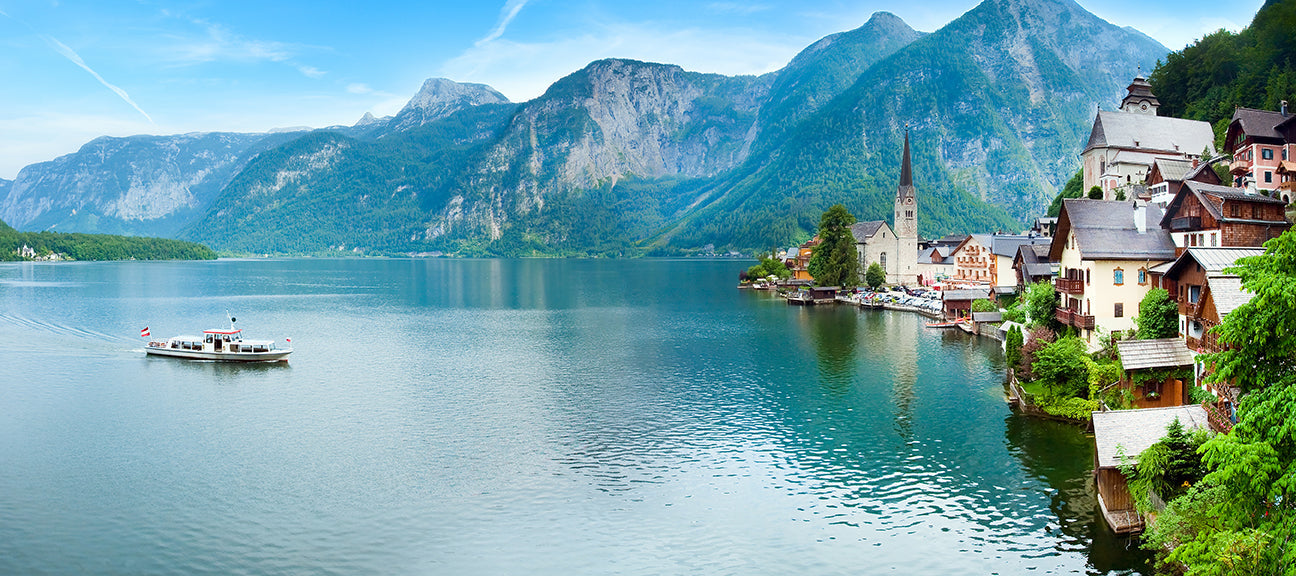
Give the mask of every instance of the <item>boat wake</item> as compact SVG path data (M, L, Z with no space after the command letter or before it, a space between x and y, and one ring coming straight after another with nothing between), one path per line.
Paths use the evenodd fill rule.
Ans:
M15 315L0 314L0 322L25 329L39 331L57 335L66 336L84 340L88 340L126 343L132 340L120 335L107 334L93 330L65 325L59 323L37 320Z

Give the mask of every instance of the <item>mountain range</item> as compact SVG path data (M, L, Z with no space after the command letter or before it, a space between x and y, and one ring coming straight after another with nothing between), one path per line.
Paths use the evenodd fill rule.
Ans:
M1072 0L987 0L934 33L917 32L891 13L879 12L860 28L818 40L773 74L735 77L686 71L677 66L615 59L597 61L555 82L541 97L514 104L488 86L431 78L399 113L386 119L367 115L353 126L279 134L202 134L95 139L73 154L24 168L12 183L0 182L0 218L22 229L154 234L201 241L221 249L249 252L315 252L338 248L388 252L432 250L493 255L671 253L708 244L741 249L765 248L809 237L825 207L842 202L861 220L888 219L898 175L900 145L907 129L912 141L921 235L1018 229L1044 207L1079 164L1078 154L1097 105L1114 106L1140 67L1150 70L1169 50L1134 29L1117 27L1087 12Z

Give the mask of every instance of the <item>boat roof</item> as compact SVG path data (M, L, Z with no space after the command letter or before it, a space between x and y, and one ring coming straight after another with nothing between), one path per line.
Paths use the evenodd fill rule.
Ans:
M204 334L227 334L231 335L234 334L241 333L241 329L214 329L210 330L204 330Z

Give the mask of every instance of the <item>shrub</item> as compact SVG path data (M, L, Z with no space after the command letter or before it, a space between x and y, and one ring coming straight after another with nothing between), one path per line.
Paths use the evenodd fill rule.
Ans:
M1015 370L1019 370L1019 366L1023 357L1022 350L1024 336L1022 330L1019 326L1013 326L1008 331L1005 342L1005 355L1006 361L1009 367Z
M1054 394L1065 397L1070 396L1080 397L1088 395L1089 366L1092 362L1087 355L1085 342L1079 338L1067 337L1045 345L1035 352L1031 370L1036 380L1043 382Z
M1021 350L1022 354L1021 369L1018 375L1021 380L1031 381L1035 379L1033 368L1036 353L1042 348L1053 341L1056 338L1054 332L1045 327L1035 327L1030 330L1028 340L1023 346Z
M999 309L993 301L988 299L980 299L972 301L971 305L971 312L993 312Z

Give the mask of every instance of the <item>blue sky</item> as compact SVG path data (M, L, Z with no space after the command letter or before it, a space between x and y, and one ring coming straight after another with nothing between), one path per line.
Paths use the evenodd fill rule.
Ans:
M539 0L364 2L325 0L187 0L0 0L0 169L0 177L13 178L22 166L69 153L98 135L166 134L203 131L265 131L277 127L352 124L365 113L394 114L417 90L426 77L490 84L516 102L534 98L555 80L598 58L621 57L678 64L689 70L730 74L756 74L778 70L803 47L826 35L861 26L875 10L891 11L919 30L932 31L974 7L978 0L909 2L818 0L701 1ZM1079 0L1086 9L1118 25L1135 27L1176 50L1210 30L1245 27L1263 0L1232 0L1227 10L1206 1Z

